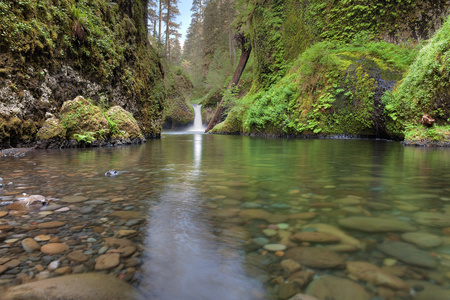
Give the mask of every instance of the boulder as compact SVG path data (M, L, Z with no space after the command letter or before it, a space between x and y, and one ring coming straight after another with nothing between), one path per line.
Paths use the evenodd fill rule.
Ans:
M382 252L408 264L421 267L432 268L437 268L438 262L429 253L419 249L412 245L404 242L396 241L387 241L377 246L377 248Z

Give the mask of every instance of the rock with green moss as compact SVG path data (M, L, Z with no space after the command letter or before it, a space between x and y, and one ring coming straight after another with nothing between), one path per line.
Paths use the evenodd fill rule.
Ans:
M105 115L109 123L112 141L116 143L138 143L145 142L145 139L142 133L136 120L131 113L125 110L119 106L114 106L107 111Z
M61 111L61 119L62 125L66 130L66 135L69 139L73 139L89 143L95 140L104 140L110 133L109 125L108 121L99 107L92 104L92 103L81 96L79 96L72 100L64 102Z
M61 122L58 118L52 116L47 119L37 133L38 146L42 148L54 148L58 147L61 142L65 139L66 135L66 131Z

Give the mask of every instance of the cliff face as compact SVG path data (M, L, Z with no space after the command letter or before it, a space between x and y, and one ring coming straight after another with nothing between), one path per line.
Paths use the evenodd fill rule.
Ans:
M436 95L436 101L427 101L435 106L421 107L400 122L401 107L408 107L417 102L417 95L396 92L404 76L416 78L417 68L411 68L416 58L421 59L420 51L431 37L440 31L448 14L450 2L438 0L419 1L351 0L347 1L321 0L298 1L292 0L271 0L259 5L249 6L249 34L254 52L255 67L253 86L251 92L238 101L238 105L228 116L226 121L215 128L215 132L284 136L296 136L341 135L386 137L403 139L406 125L419 121L423 113L432 113L441 120L448 120L446 91L442 84L430 91ZM441 47L442 54L434 53L438 67L428 66L424 72L433 72L435 82L446 82L446 47ZM416 86L426 86L416 82Z
M37 131L44 124L46 112L58 115L64 101L71 100L80 95L90 100L96 105L104 109L117 105L132 113L146 137L155 137L160 134L164 88L162 83L163 71L156 53L149 45L146 34L146 12L148 1L140 0L121 0L113 2L99 0L87 1L65 0L32 0L28 1L0 1L0 93L0 148L34 145Z

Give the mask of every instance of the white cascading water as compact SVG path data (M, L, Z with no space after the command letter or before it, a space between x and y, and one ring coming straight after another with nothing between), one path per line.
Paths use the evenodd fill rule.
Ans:
M194 124L189 129L189 131L203 131L205 130L205 126L203 126L202 119L201 110L201 106L203 105L191 104L194 110Z

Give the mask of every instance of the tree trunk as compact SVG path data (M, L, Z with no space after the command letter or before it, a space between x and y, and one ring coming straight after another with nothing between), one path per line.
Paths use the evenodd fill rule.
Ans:
M241 47L242 49L240 59L233 76L230 82L227 87L227 90L232 89L237 85L244 70L250 55L251 51L251 47L249 45L249 49L245 49L245 44L246 43L242 42ZM222 99L218 105L214 114L205 131L205 133L209 132L219 121L223 110L222 104L223 105L224 98L222 96Z

